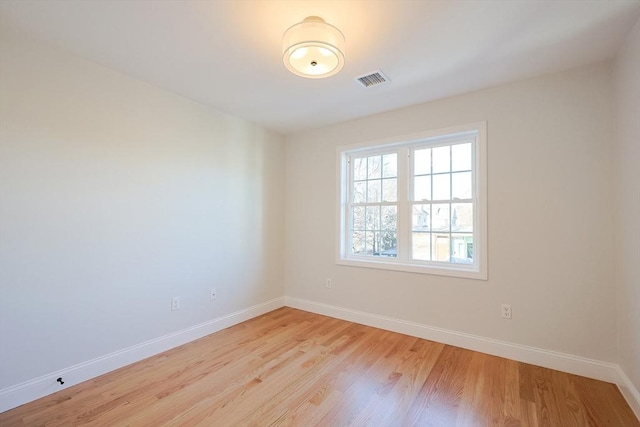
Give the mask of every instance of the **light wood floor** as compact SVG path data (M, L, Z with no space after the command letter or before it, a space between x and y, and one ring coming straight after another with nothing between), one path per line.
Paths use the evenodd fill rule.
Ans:
M1 414L0 426L130 425L135 426L347 426L599 426L631 427L640 425L615 385L416 338L288 308L283 308Z

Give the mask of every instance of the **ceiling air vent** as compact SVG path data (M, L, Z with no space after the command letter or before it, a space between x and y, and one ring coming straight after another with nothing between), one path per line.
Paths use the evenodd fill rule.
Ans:
M391 80L380 70L372 72L356 78L356 79L363 87L367 88L385 83Z

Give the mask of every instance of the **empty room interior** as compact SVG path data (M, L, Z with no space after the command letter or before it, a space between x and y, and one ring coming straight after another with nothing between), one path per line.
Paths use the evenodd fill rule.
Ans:
M640 1L494 1L50 0L0 0L0 425L271 426L640 426Z

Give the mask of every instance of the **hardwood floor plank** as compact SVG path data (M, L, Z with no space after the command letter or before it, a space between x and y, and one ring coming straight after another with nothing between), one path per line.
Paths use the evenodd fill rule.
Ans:
M550 387L548 370L540 367L530 365L527 369L531 370L533 380L534 394L537 409L538 409L537 417L541 426L546 427L552 426L551 425L552 420L562 421L557 404L556 391L553 387Z
M253 413L251 418L247 419L250 424L264 422L265 424L290 422L301 417L301 408L304 408L304 412L309 413L318 407L324 405L324 401L328 396L327 391L331 388L327 385L336 377L336 372L341 373L351 369L355 363L354 353L364 355L370 354L375 345L380 343L380 339L375 339L376 334L380 337L391 334L380 330L371 334L372 340L363 340L363 335L359 334L359 338L353 341L350 352L341 352L337 354L329 349L325 350L332 356L326 363L314 363L313 369L309 370L304 377L295 381L271 400L267 405L263 405L260 410ZM292 400L292 395L297 397Z
M362 363L375 358L378 353L386 348L387 342L385 338L394 334L383 330L371 329L368 340L361 340L353 347L349 353L344 352L334 365L318 371L318 377L303 390L299 390L298 399L293 400L281 414L274 412L277 417L273 425L301 425L308 424L303 420L307 420L309 425L320 424L321 420L330 412L334 412L344 401L344 389L342 385L353 371L357 371ZM331 405L329 401L336 401Z
M640 427L637 420L615 385L585 378L289 308L282 308L41 399L0 414L0 426L322 426L451 426L468 427L483 426L526 427L549 426L609 426Z
M391 372L388 379L381 388L375 398L361 414L353 425L377 425L381 426L398 425L416 398L444 346L435 343L431 346L424 346L418 351L413 350L414 346L405 352L400 362Z
M505 373L504 406L505 426L510 427L515 427L519 425L524 425L521 416L522 411L521 406L519 375L519 363L512 360L505 359Z
M435 365L415 400L408 414L400 425L413 426L455 426L458 413L458 406L462 398L465 380L473 354L471 351L451 346L446 346L441 353Z
M157 418L153 420L155 424L160 425L190 416L197 418L194 414L198 411L214 411L234 396L241 394L261 381L257 379L262 371L275 366L283 360L294 361L288 357L299 352L298 346L308 345L305 341L301 342L292 338L305 331L312 335L313 328L300 324L279 331L278 335L274 337L263 336L255 341L262 344L257 346L257 354L249 353L239 358L233 354L231 359L225 360L225 370L217 375L195 384L190 384L190 388L185 390L179 395L167 400L165 414L170 414L171 405L178 400L185 405L179 416ZM194 392L194 386L200 386L198 390ZM324 328L328 328L332 325L325 325Z
M629 409L616 386L612 384L598 381L594 382L579 376L571 375L570 380L575 389L589 426L640 426L640 423ZM607 408L607 411L602 411L603 406Z
M535 402L527 400L521 399L520 409L521 411L520 420L522 427L538 427L539 425L537 418L537 410Z
M339 391L343 397L339 404L321 418L317 425L347 425L372 395L376 385L371 369L380 358L382 354L395 344L401 335L390 333L383 333L372 348L368 352L361 354L352 353L353 357L345 364L335 377L328 379L325 386Z
M588 424L585 412L580 404L579 398L573 385L570 381L569 374L557 371L550 371L551 381L557 391L558 403L563 420L563 425L569 426L584 426Z
M484 367L484 355L479 353L474 353L469 364L468 374L462 396L462 408L458 416L456 426L462 427L472 425L481 425L489 416L490 406L485 402L485 398L488 394L486 380L486 376L483 371Z

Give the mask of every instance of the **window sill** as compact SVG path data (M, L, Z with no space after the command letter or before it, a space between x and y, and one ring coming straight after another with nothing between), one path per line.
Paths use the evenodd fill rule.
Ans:
M404 272L435 275L470 279L481 280L487 280L487 276L486 269L482 271L472 268L425 265L410 264L393 261L362 259L364 258L338 258L335 263L339 265L366 268L370 268Z

